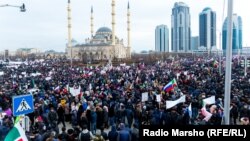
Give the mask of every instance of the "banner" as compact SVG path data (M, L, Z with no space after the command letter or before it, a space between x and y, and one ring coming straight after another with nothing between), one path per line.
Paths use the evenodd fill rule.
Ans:
M4 72L0 72L0 76L4 75Z
M71 92L72 96L76 96L82 93L81 92L80 90L81 90L80 86L79 88L75 89L77 88L69 88L70 90L70 94Z
M46 77L45 80L49 81L50 79L51 81L51 77Z
M157 95L156 96L156 100L157 102L161 102L161 95L159 94Z
M166 109L169 109L180 103L182 103L186 101L186 96L185 95L183 96L178 99L174 101L166 101Z
M142 93L142 102L148 101L148 92L144 92L146 93Z
M211 96L211 97L204 99L203 98L203 103L205 104L212 105L210 104L215 104L215 96Z

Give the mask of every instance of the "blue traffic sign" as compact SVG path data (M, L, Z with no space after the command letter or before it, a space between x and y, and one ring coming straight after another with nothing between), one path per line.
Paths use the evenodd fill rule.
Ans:
M23 95L19 96L13 96L12 100L13 104L12 102L13 106L13 115L16 116L23 115L33 112L34 110L33 95Z

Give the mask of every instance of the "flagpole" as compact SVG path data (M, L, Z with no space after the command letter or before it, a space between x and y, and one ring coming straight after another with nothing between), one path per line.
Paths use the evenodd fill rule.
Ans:
M231 87L231 81L232 57L232 24L233 6L233 0L228 0L228 9L227 26L227 47L226 52L227 50L226 59L226 68L225 85L224 102L225 124L228 125L230 124L230 105Z

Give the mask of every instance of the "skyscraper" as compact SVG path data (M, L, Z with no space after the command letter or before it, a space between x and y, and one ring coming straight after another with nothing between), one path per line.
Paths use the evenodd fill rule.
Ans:
M191 50L198 50L199 44L199 37L197 36L193 36L195 37L191 37Z
M233 36L232 40L233 38L232 47L232 53L234 54L238 54L239 52L242 48L242 18L236 14L233 14L233 35L231 36ZM227 18L226 18L223 25L222 38L223 53L225 54L226 53L227 43L227 20L228 22Z
M169 52L169 31L167 26L165 25L160 25L156 27L155 32L155 51L158 52Z
M172 15L171 20L172 24L171 25L171 43L172 47L171 48L173 52L187 52L191 50L191 29L189 8L185 3L181 2L177 2L174 4L174 8L172 10Z
M216 13L210 8L205 8L199 15L199 41L200 47L203 47L206 48L209 52L213 49L211 48L216 48Z

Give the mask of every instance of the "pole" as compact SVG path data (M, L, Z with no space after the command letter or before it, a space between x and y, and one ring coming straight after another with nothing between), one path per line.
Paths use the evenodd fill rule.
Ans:
M68 52L70 48L70 63L72 69L72 44L71 43L72 39L71 32L71 11L70 0L68 0Z
M70 45L70 51L71 55L70 53L71 59L70 57L71 61L70 59L71 63L71 69L72 67L72 45Z
M247 74L247 58L245 54L245 62L244 75L246 78Z
M223 124L228 125L230 124L230 105L231 87L231 81L232 57L232 24L233 6L233 0L228 0L228 7L227 30L227 41L226 58L226 68L225 85L224 101L225 123Z
M221 52L219 52L219 74L221 75L222 74L222 70L220 69L222 69L221 58ZM221 47L221 39L222 35L220 31L220 49Z

